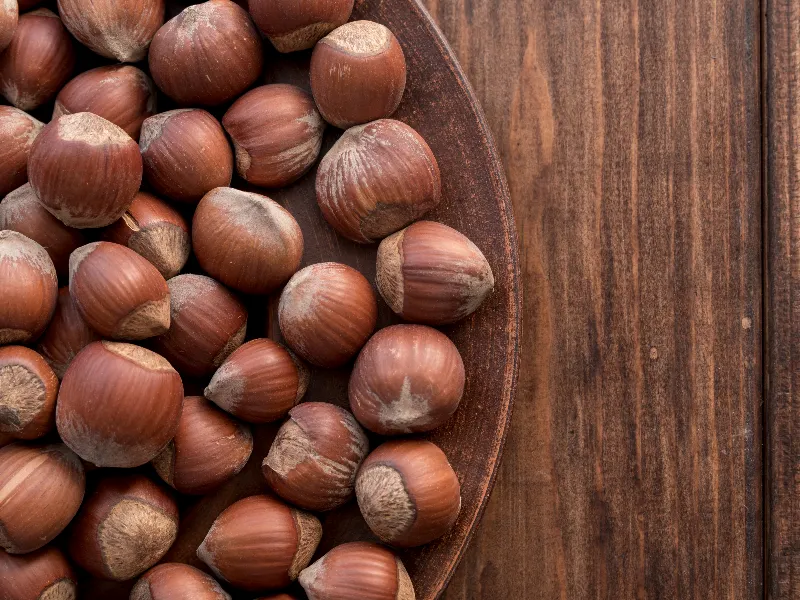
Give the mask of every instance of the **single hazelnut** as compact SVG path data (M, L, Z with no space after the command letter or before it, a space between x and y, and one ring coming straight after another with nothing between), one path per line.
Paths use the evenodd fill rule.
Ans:
M97 333L92 330L81 316L67 286L59 289L56 308L51 321L37 345L37 350L47 362L59 379L62 379L67 368L76 355L85 347L91 343L100 339Z
M107 226L121 217L130 205L141 184L142 162L138 146L124 130L103 118L91 113L78 113L60 117L47 125L36 139L30 153L28 168L30 182L42 204L55 216L67 225L82 228Z
M350 600L354 598L369 598L373 600L415 600L415 591L410 578L400 558L384 547L369 542L351 542L335 547L313 564L302 571L299 577L299 581L310 600Z
M152 263L164 278L171 278L178 274L185 265L191 252L191 242L188 224L182 215L167 203L152 195L145 192L139 192L122 218L103 231L103 240L126 246Z
M145 180L159 193L173 200L188 203L197 203L208 192L215 188L230 185L233 173L234 160L231 146L219 121L206 111L198 109L178 109L158 114L144 121L140 138L140 147L143 159Z
M18 24L19 16L19 10L17 0L5 0L0 3L0 53L9 45L12 40Z
M38 9L20 16L16 31L9 45L0 55L0 92L13 106L26 111L32 110L51 100L70 77L74 69L76 60L75 49L71 37L56 14L46 9Z
M231 596L221 588L218 582L205 573L189 565L178 563L166 563L155 566L141 577L132 590L129 600L231 600Z
M388 117L394 113L403 97L406 81L406 63L402 48L393 33L383 25L367 20L349 22L334 30L318 42L312 55L310 67L310 78L313 95L321 114L326 121L342 129Z
M0 304L0 345L18 343L23 344L35 341L45 329L51 318L55 309L58 286L56 271L48 254L38 243L15 231L3 230L0 233L0 288L2 292L2 300Z
M247 311L239 299L215 280L201 275L185 274L169 279L171 323L169 331L154 340L154 346L182 374L195 377L202 377L212 374L245 339L247 324Z
M256 25L279 52L288 53L312 48L320 39L336 28L347 22L353 9L354 0L249 0L249 11Z
M278 315L280 330L289 347L308 362L318 366L330 368L342 366L360 350L374 330L377 319L377 302L371 286L364 276L353 268L342 264L329 262L311 265L301 270L292 277L284 289L279 302Z
M7 106L0 106L0 164L4 165L0 174L0 197L4 196L26 183L28 178L27 171L27 164L31 146L43 127L44 124L21 110Z
M64 554L54 546L49 546L32 553L17 556L0 551L0 599L5 600L77 600L77 578Z
M261 338L247 342L232 352L216 372L204 392L205 397L227 412L246 422L255 423L269 423L283 418L289 410L300 402L309 385L310 372L306 365L287 349L270 339Z
M202 397L186 397L175 437L153 461L154 468L163 480L178 491L185 494L206 494L238 474L245 466L253 450L253 437L249 427L236 421Z
M444 424L457 409L464 391L465 373L463 361L457 348L447 336L432 328L419 325L395 325L378 331L367 343L357 358L349 383L349 396L351 409L360 423L369 430L382 435L397 435L430 431Z
M0 346L0 432L11 435L16 438L30 440L41 437L53 429L55 424L54 415L59 382L57 377L42 356L30 349L22 346Z
M192 241L194 252L201 267L213 277L229 287L248 294L268 294L286 282L299 267L303 253L303 234L297 222L290 212L274 201L264 196L231 188L224 187L214 189L203 197L194 214L192 226Z
M343 236L360 243L373 243L414 221L439 204L442 195L440 173L436 159L423 138L410 126L395 120L385 119L347 130L322 160L317 173L316 186L317 202L326 220Z
M159 335L167 331L170 325L170 306L169 289L165 280L156 268L146 259L127 247L109 242L93 242L74 251L70 257L70 279L69 288L81 315L90 326L103 336L115 339L140 340Z
M98 467L132 468L149 462L163 450L176 433L183 403L183 385L179 375L164 358L152 351L131 344L103 341L90 344L77 355L66 371L59 392L56 410L56 424L62 440L82 458Z
M245 498L235 503L222 512L217 518L197 551L197 556L221 579L238 588L250 591L280 588L289 585L309 563L321 539L322 529L319 519L308 513L292 508L270 496L261 495Z
M319 155L322 143L325 124L319 114L310 94L295 86L286 84L270 84L253 89L237 100L229 109L223 118L223 125L233 141L236 152L236 164L239 175L252 184L263 187L284 187L296 181L310 169Z
M111 65L93 69L80 74L70 81L57 95L52 118L54 120L66 114L89 112L102 117L120 127L137 142L142 122L156 112L157 95L154 83L142 70L130 65Z
M480 249L461 233L445 225L429 221L420 221L382 241L378 250L376 283L381 295L393 311L407 320L432 325L441 325L455 322L474 312L491 292L495 283L491 267Z
M62 532L76 514L84 496L85 482L84 469L78 457L62 444L44 445L33 445L14 443L0 449L0 510L0 547L11 554L25 554L40 549Z
M270 487L285 500L306 510L319 511L331 510L345 503L353 497L356 472L368 452L369 444L366 435L350 412L333 404L318 402L309 402L298 405L289 411L289 419L279 430L267 456L262 462L262 471Z
M136 577L157 563L171 547L177 537L179 518L177 506L172 495L143 475L129 475L102 479L92 493L88 495L70 530L68 541L68 551L71 558L93 576L116 581L124 581Z
M237 97L250 87L261 75L264 60L261 39L247 12L229 0L209 0L200 4L189 6L163 26L154 37L149 54L149 63L152 76L160 89L179 104L190 105L216 106Z

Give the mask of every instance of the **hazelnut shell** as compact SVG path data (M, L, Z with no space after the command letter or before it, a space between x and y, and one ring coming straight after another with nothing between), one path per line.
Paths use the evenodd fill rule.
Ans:
M323 37L331 31L347 22L353 9L354 0L249 0L249 11L257 27L271 42L278 51L284 53L310 49Z
M221 588L218 582L205 573L189 565L178 563L164 563L154 567L148 571L139 579L131 592L130 600L231 600L231 596Z
M9 45L12 40L18 24L19 14L19 10L17 0L4 0L0 5L0 53Z
M0 551L0 599L5 600L75 600L77 596L77 578L67 559L59 549L53 546L48 546L35 552L23 555L13 555Z
M0 346L0 432L11 435L16 438L29 440L41 437L53 429L55 424L54 418L55 406L58 390L58 378L41 355L28 348L20 346Z
M62 379L67 368L76 355L85 347L91 343L100 339L97 333L93 331L83 319L69 292L68 287L59 288L57 303L52 319L37 345L37 350L47 362L59 379Z
M27 171L28 158L32 144L44 126L41 122L19 109L8 106L0 106L0 162L3 166L0 176L0 197L4 196L26 183L28 178Z

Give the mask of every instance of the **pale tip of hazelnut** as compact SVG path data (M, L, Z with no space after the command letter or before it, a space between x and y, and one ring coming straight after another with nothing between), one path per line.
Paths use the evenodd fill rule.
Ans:
M321 41L342 51L356 56L367 57L379 54L389 48L392 36L391 31L383 25L372 21L362 20L348 23L335 29Z
M303 570L302 570L298 577L298 581L305 591L310 600L317 600L316 595L313 591L314 590L317 579L324 575L325 567L325 558L324 556Z
M117 145L123 145L131 142L131 138L123 129L107 120L92 113L82 112L63 116L58 122L58 134L61 140L66 141L82 142L92 146Z
M176 109L157 114L147 118L143 121L140 133L139 143L141 152L145 154L152 142L160 138L163 132L163 128L170 119L179 114L196 110L190 108L188 109Z
M196 552L197 557L205 564L206 564L216 577L218 579L222 581L227 581L219 569L216 564L216 558L212 551L208 547L208 542L214 532L214 524L206 535L206 536L198 548Z
M114 333L114 338L135 340L144 339L163 334L170 328L170 301L168 293L163 298L140 305L120 321Z
M149 581L145 578L141 578L135 585L131 591L129 600L153 600Z
M93 252L97 249L101 242L93 242L80 247L76 249L70 254L69 261L69 280L72 281L79 268L81 263Z
M174 487L175 446L174 441L170 441L163 451L154 459L151 462L158 475L168 484L172 487Z
M301 571L308 565L322 538L322 526L319 520L311 514L300 510L292 509L292 515L297 533L298 542L296 551L289 569L289 576L292 581L296 580Z
M63 579L54 583L43 591L40 595L37 600L77 600L77 592L74 581Z
M106 350L124 358L147 370L156 371L175 371L170 364L164 357L152 351L140 346L120 342L102 341L101 343Z
M395 469L389 466L379 464L369 467L366 471L359 474L356 481L356 494L359 507L364 518L372 531L380 538L385 541L390 541L404 534L412 525L416 517L416 511L407 491L401 474Z
M0 394L0 432L12 434L19 433L39 415L46 400L46 389L45 382L34 372L19 364L8 364L0 368L0 390L4 390L4 394Z
M15 231L9 230L2 230L0 233L0 261L26 261L43 274L49 275L53 280L57 282L57 275L52 260L43 247L29 238Z
M247 174L250 168L252 161L251 155L249 153L245 148L234 139L233 142L235 153L235 161L237 172L241 177L246 178Z
M382 296L391 309L397 314L401 314L403 309L404 288L403 269L403 243L405 230L401 230L384 239L379 245L377 259L376 284Z
M236 363L228 362L223 364L214 374L211 380L204 391L204 397L213 402L218 406L229 413L233 413L239 405L244 394L247 381L243 375L239 366Z
M264 459L262 465L267 467L282 478L286 478L297 466L307 461L317 461L321 469L325 469L327 465L316 452L312 442L304 430L293 420L289 419L280 429L267 455Z
M222 349L213 360L213 365L218 368L235 349L242 345L246 335L247 321L245 321L241 328L231 337Z
M398 590L396 596L396 600L416 600L416 596L413 584L409 575L402 561L396 557Z
M311 48L324 36L334 30L338 26L334 23L322 22L314 23L284 34L278 35L273 34L268 36L270 41L277 50L282 53L286 53L304 50Z
M187 261L191 251L190 238L187 232L180 227L171 223L159 223L146 228L144 231L138 229L138 225L128 241L128 247L149 260L165 278L170 278L178 274Z
M284 348L289 355L297 370L298 376L298 383L295 404L299 403L307 391L311 380L311 372L308 366L291 350L285 347Z

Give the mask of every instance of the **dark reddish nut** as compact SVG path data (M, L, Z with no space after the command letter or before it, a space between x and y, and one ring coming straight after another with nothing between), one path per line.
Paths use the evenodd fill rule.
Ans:
M250 0L249 5L250 13L256 25L268 38L279 52L286 53L312 48L319 40L330 32L348 21L354 5L354 0Z
M26 183L28 178L27 171L28 158L32 144L44 126L41 122L21 110L7 106L0 106L0 164L4 165L0 173L0 197L9 193Z
M49 546L32 553L18 556L0 551L0 585L2 589L0 597L4 600L75 600L77 596L77 578L63 553L55 547Z
M56 308L51 321L38 343L37 349L53 370L59 379L62 379L69 365L76 355L85 347L91 343L99 340L99 335L90 328L81 315L66 286L59 290Z
M43 358L33 350L20 346L0 347L0 432L21 439L31 440L41 437L52 430L55 425L55 406L59 383L57 377Z
M231 600L230 595L222 589L218 582L205 573L189 565L178 563L164 563L150 569L137 582L130 595L130 600Z

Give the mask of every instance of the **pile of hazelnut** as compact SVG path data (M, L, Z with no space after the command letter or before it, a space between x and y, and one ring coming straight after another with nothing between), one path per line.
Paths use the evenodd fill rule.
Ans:
M60 0L43 9L36 0L0 0L0 92L11 105L0 109L0 333L0 600L67 600L79 597L73 562L94 577L120 581L137 579L132 600L229 599L225 588L272 593L298 580L311 600L414 599L413 585L400 558L391 550L424 545L448 533L460 511L460 483L445 454L432 442L412 437L445 424L458 408L465 386L464 363L453 341L432 326L454 323L475 311L495 285L491 269L482 252L465 236L444 224L418 220L442 200L440 171L431 148L411 126L391 118L406 88L406 61L399 41L383 24L350 20L354 0L212 0L187 7L166 23L164 0ZM287 187L310 170L320 156L326 124L346 130L317 166L316 203L329 224L342 236L363 244L378 243L376 287L389 308L407 322L375 331L379 305L371 283L354 268L331 261L302 267L304 235L290 211L254 189ZM216 578L183 563L158 564L177 538L180 518L175 494L204 495L239 474L252 455L251 425L284 421L262 465L265 494L241 499L219 514L196 553ZM312 564L323 531L317 513L340 507L354 497L370 530L384 545L360 542L339 545ZM265 66L263 34L280 53L313 49L310 66L311 93L287 84L257 85ZM348 388L350 412L332 403L302 402L311 368L339 368L354 360ZM283 345L248 330L247 296L266 298L280 292L277 314ZM116 63L73 75L79 44ZM203 381L204 395L185 397L183 378ZM27 113L54 106L48 125ZM393 439L370 446L366 431ZM87 468L98 480L85 495ZM159 99L179 108L158 113ZM182 273L193 254L196 273Z

